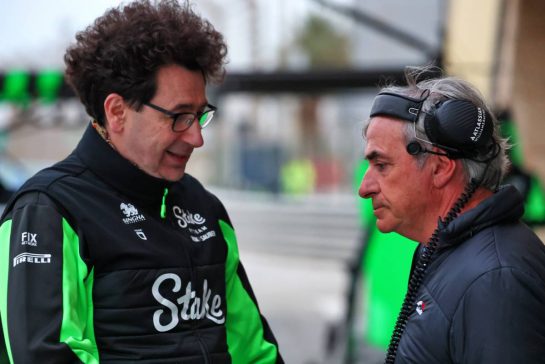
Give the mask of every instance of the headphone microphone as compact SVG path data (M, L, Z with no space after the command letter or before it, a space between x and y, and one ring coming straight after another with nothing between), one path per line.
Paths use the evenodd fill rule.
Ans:
M418 142L414 141L407 144L406 149L406 150L408 153L408 154L416 156L416 155L421 154L427 152Z
M451 154L433 151L425 148L419 143L415 141L414 141L407 144L406 149L407 153L414 156L421 154L427 153L442 156L446 156L450 158L451 158ZM447 151L456 152L454 151L453 151L449 148L447 148Z

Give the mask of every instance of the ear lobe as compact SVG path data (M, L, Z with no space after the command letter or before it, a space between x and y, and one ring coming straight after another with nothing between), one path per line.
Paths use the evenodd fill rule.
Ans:
M445 156L437 156L433 171L433 183L436 188L442 188L450 182L454 177L457 166L457 161L449 158Z
M127 107L123 98L123 97L115 93L110 93L106 98L104 102L104 107L106 119L107 119L106 126L109 132L114 133L118 133L122 131L126 117Z

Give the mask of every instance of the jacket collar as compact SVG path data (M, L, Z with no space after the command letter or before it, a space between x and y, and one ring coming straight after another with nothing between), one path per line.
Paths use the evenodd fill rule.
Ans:
M154 177L141 170L122 156L105 141L90 124L85 131L83 136L76 148L75 153L99 178L122 194L145 205L155 205L160 206L165 191L174 183Z
M510 185L507 185L502 187L490 197L484 200L474 208L460 215L444 228L439 231L440 246L444 247L456 244L467 239L481 230L494 224L517 221L521 218L524 212L524 201L522 196L516 188Z

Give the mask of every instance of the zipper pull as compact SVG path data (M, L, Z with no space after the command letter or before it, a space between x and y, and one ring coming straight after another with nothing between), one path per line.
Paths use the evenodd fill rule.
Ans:
M168 188L165 188L162 200L160 215L162 219L165 219L166 217L166 198L168 194L169 191Z

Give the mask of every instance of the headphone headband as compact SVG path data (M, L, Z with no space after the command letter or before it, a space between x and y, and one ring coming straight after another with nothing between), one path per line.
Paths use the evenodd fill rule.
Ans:
M394 117L403 120L411 122L416 122L423 103L427 97L421 99L417 99L405 96L387 92L383 92L378 94L375 98L373 105L371 109L370 117L378 116L382 115Z

